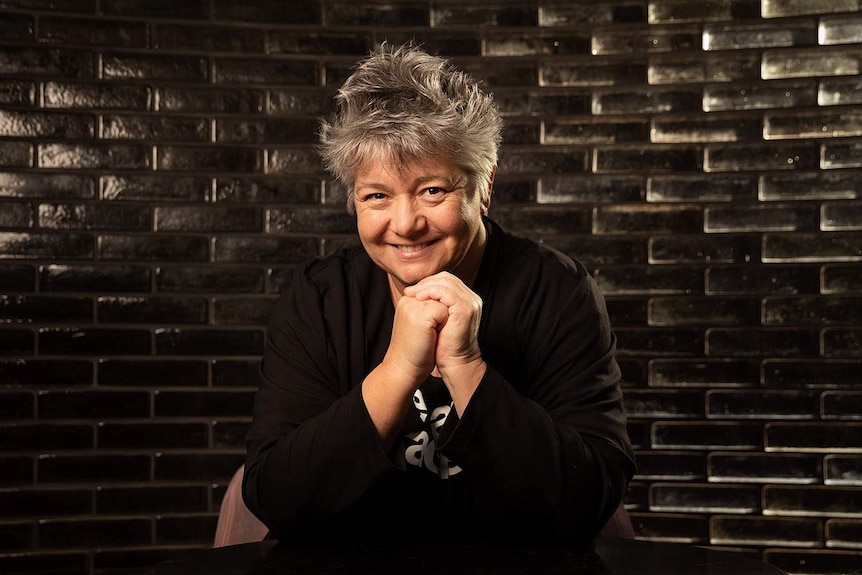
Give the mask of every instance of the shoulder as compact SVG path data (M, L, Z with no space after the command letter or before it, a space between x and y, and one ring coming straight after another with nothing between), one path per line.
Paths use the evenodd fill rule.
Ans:
M358 240L350 240L337 248L333 253L323 256L314 258L295 268L290 279L286 284L285 291L296 290L303 286L307 289L311 289L321 294L327 293L331 290L354 283L348 279L355 276L365 276L372 272L373 263Z
M290 309L293 315L303 316L309 314L316 314L314 310L320 310L327 300L341 300L348 297L346 292L354 287L363 285L372 272L373 264L358 241L352 240L337 248L332 254L314 258L294 268L284 283L275 309L283 313Z
M549 282L581 283L592 279L585 265L578 259L564 253L555 247L509 231L492 222L492 232L498 242L497 255L497 264L499 276L518 276L524 281L543 283Z

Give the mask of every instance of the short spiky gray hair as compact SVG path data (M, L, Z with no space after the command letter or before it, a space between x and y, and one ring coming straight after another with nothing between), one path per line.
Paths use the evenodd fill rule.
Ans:
M451 159L466 172L474 190L478 188L484 201L489 199L488 183L496 167L502 129L501 117L491 95L483 92L471 76L455 69L447 60L428 54L411 43L396 48L383 43L354 69L335 97L335 111L330 119L321 122L320 151L326 167L347 188L347 209L353 213L353 190L356 172L364 162L373 159L391 161L399 165L405 165L433 154L441 154Z

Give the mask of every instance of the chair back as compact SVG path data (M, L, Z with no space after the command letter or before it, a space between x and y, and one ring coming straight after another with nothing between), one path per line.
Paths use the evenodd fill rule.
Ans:
M242 496L242 480L245 466L241 466L234 474L229 483L221 504L213 547L219 547L259 541L264 539L268 532L266 526L255 517L245 505Z

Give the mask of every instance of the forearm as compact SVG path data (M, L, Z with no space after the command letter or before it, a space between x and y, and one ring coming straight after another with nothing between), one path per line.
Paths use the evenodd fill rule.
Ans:
M244 497L248 508L277 535L288 533L293 525L317 523L346 509L394 467L381 447L357 389L334 403L323 412L283 435L272 435L268 425L277 414L270 412L257 419L249 434L244 486Z
M413 392L418 385L409 375L404 373L389 362L384 361L373 370L362 383L362 397L365 407L376 432L383 450L388 453L394 445L405 417L412 404Z
M618 505L632 472L628 457L610 443L569 423L558 421L539 404L522 396L498 374L490 370L463 418L449 422L441 435L439 450L466 470L474 483L474 491L484 507L505 507L509 513L553 527L553 532L561 536L582 538L594 535Z

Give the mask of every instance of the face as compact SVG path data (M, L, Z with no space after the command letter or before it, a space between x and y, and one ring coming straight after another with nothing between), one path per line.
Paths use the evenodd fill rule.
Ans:
M488 207L477 190L471 189L467 175L451 161L438 155L401 167L390 162L373 160L365 163L356 174L354 195L359 237L372 260L387 273L398 291L440 271L449 271L469 284L478 267L485 244L485 231L481 217Z

